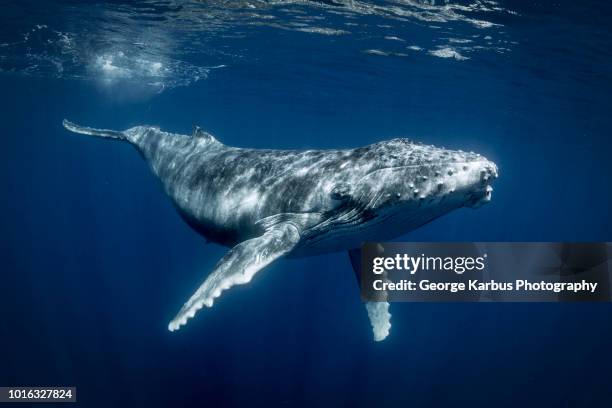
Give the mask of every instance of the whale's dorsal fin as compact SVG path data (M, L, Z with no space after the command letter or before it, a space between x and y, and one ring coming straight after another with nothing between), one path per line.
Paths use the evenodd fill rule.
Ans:
M205 131L200 127L196 125L193 126L193 130L192 137L195 138L202 139L213 142L217 142L217 140L214 136L209 133Z
M188 319L194 316L196 312L204 306L211 307L215 298L219 297L223 291L235 285L245 284L249 282L255 274L277 259L291 251L300 240L300 230L292 223L280 223L269 229L261 236L244 241L231 249L217 264L213 272L208 276L197 290L185 304L168 326L169 331L174 331L185 325Z

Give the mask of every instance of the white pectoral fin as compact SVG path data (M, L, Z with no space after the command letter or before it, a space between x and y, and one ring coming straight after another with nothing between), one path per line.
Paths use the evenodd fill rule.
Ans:
M385 301L386 302L367 302L365 305L372 328L375 341L383 341L389 334L391 326L390 319L391 319L391 315L389 311L389 303Z
M389 303L386 301L379 301L377 302L372 301L364 303L365 305L370 323L372 327L374 339L376 341L383 341L389 334L391 326L391 315L389 311ZM361 266L361 255L359 249L354 249L349 251L350 260L358 282L360 282Z
M185 304L168 326L169 331L174 331L185 325L188 319L193 317L198 310L205 306L211 307L215 298L219 297L223 291L235 285L247 284L255 274L274 261L289 252L299 241L299 230L295 224L287 222L275 225L259 237L247 240L235 246L219 261L214 270Z

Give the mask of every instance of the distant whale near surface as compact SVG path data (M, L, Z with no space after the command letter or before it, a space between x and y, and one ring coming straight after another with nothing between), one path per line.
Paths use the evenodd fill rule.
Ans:
M204 306L211 307L215 299L232 286L248 283L256 273L283 256L298 257L348 250L354 269L360 263L357 259L361 242L390 240L417 228L455 209L463 207L477 207L491 200L491 182L498 174L496 165L479 154L445 149L413 142L407 139L393 139L358 148L337 150L281 150L228 147L196 126L192 135L173 134L150 126L139 126L119 131L81 127L64 119L63 126L72 132L126 141L134 145L147 162L184 220L208 240L231 248L168 325L170 332L179 329ZM366 306L376 341L386 338L390 329L389 303L385 302L368 302Z

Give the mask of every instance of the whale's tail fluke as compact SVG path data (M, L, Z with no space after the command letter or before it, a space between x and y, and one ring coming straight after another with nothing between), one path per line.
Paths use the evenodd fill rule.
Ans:
M66 129L75 133L101 137L105 138L109 138L121 140L127 140L127 135L123 132L104 129L98 129L87 127L83 127L64 119L62 123Z

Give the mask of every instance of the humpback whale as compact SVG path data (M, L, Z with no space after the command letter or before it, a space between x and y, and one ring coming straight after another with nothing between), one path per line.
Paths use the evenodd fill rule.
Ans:
M230 248L167 326L170 331L176 331L205 306L210 308L217 297L233 286L245 284L268 265L282 257L301 257L347 250L355 272L359 271L359 248L363 242L390 240L417 228L455 209L463 207L477 207L491 200L491 181L499 176L496 165L479 154L435 147L400 138L351 149L321 150L283 150L242 148L227 146L199 127L195 127L192 135L175 134L150 126L138 126L122 131L82 127L64 119L63 126L71 132L129 142L136 148L149 165L183 219L207 240ZM366 302L366 307L376 342L386 338L391 326L388 302Z

